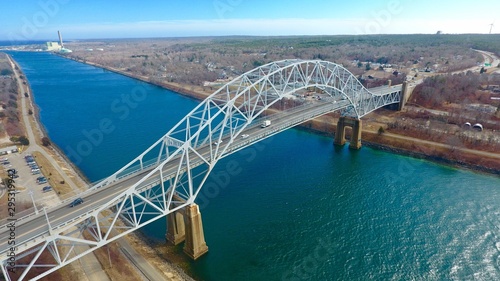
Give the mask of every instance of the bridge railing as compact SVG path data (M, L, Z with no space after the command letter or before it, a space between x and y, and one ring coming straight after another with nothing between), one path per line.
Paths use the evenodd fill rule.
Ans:
M151 159L144 162L142 166L139 164L129 168L121 173L117 178L117 180L121 180L131 176L137 173L148 169L158 164L158 159ZM94 186L101 181L97 181L88 185L86 190L80 193L69 194L69 195L60 197L61 203L54 206L56 206L68 204L77 198L93 192L89 188ZM280 126L277 130L282 130L289 127L310 119L310 116L315 116L315 112L308 113L309 114L292 119L284 125ZM272 114L266 116L262 115L254 120L251 125L246 127L249 129L260 126L262 120L268 119L272 120L280 117L279 111L277 114ZM36 213L34 208L30 208L17 214L16 220L19 221L25 220L35 216ZM261 137L255 137L238 143L237 147L232 147L226 152L231 152L238 148L246 146L259 139ZM299 111L316 103L313 102L306 102L287 111L289 113L296 111ZM340 100L332 104L339 108L332 108L332 111L348 106L348 102L345 100ZM0 222L0 227L5 227L9 223L8 219L2 219ZM334 98L328 98L320 102L326 104L334 100ZM40 211L45 206L37 206ZM222 138L226 138L230 134L225 134ZM167 157L163 157L160 161L162 161Z
M16 213L14 218L6 218L0 220L0 230L1 228L5 228L13 221L10 219L14 219L16 223L19 221L28 219L35 216L37 214L34 207L32 207L25 210ZM37 209L40 213L43 209L46 206L41 205L37 205Z
M160 162L166 159L166 156L162 156L160 159L154 158L156 159L151 159L144 162L143 161L142 168L140 164L133 166L132 166L127 169L123 171L117 176L117 180L119 180L127 177L138 172L144 171L145 170L156 165Z

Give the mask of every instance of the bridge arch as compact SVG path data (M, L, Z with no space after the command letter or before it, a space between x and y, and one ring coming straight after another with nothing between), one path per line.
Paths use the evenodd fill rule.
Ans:
M387 104L399 102L400 89L389 95L379 95L372 93L359 82L354 75L342 66L332 62L316 60L281 60L258 67L239 76L226 84L209 96L189 113L168 132L147 150L115 174L118 175L124 171L136 165L136 160L140 160L152 149L160 144L164 147L173 147L178 149L186 145L195 148L217 140L221 136L228 133L236 137L238 132L249 126L274 104L283 99L291 96L298 91L309 88L318 88L330 96L325 102L342 102L342 106L338 110L342 110L342 115L359 118L378 108ZM114 174L110 179L115 180Z
M27 237L19 248L19 252L29 254L38 251L36 259L44 249L57 252L58 245L86 246L91 247L80 254L69 253L65 256L55 255L55 266L37 277L42 277L92 251L166 215L179 210L193 203L213 168L220 159L259 141L296 125L333 111L341 111L342 115L358 119L376 109L401 100L402 86L386 87L382 89L367 89L343 66L331 62L316 60L281 60L258 67L243 74L224 85L199 104L170 130L146 150L114 174L94 185L77 197L90 198L102 200L97 204L89 204L80 210L77 216L61 221L56 225L51 225L36 237ZM310 87L319 89L323 98L271 115L267 115L274 104ZM259 125L263 116L273 120L271 127L260 129ZM126 223L121 232L110 231L118 227L116 223L119 215ZM84 239L78 234L85 230L91 231L92 239ZM34 259L26 268L24 275L34 265ZM75 198L69 198L60 204L66 205ZM45 217L33 215L35 219L44 221ZM57 206L46 212L56 211L62 207ZM247 132L251 132L247 138L239 137ZM42 236L44 240L42 244L35 239ZM4 275L6 258L2 258Z
M259 125L259 121L272 106L281 100L292 97L296 93L305 89L316 88L327 96L321 102L326 109L265 136L266 137L298 124L335 110L340 110L342 115L358 119L376 109L391 103L399 103L401 96L401 87L374 93L364 87L353 74L341 65L332 62L317 60L297 60L293 59L268 63L243 74L222 86L198 105L161 138L140 155L114 174L92 188L96 189L151 167L156 167L134 186L139 186L148 178L160 172L173 162L177 161L179 167L170 190L174 190L187 202L192 203L209 174L219 159L260 140L251 138L242 145L235 147L234 143L245 130ZM192 174L194 168L204 165L206 170L198 175ZM192 178L195 176L204 178L196 186ZM177 184L183 187L180 191ZM164 182L163 177L159 182Z

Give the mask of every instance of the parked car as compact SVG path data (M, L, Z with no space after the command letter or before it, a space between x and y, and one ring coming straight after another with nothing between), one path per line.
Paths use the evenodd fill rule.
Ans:
M50 186L46 186L42 188L42 192L47 192L52 190L52 187Z
M38 176L37 181L38 184L42 184L47 183L47 179L44 177L39 177Z
M82 198L77 198L71 203L70 203L69 207L73 207L78 205L84 202Z

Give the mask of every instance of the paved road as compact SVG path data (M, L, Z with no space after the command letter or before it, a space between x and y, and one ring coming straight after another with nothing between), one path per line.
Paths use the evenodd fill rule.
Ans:
M34 151L38 151L43 154L63 178L75 191L78 190L74 183L61 168L52 156L36 143L36 138L29 120L28 108L27 104L31 100L23 95L21 98L21 109L22 119L30 144L29 148L25 151L29 153ZM85 255L80 261L82 268L85 273L87 280L92 281L106 281L110 280L108 276L95 256L96 255ZM18 86L21 92L25 92L32 97L32 92L30 91L30 87L24 87L19 76L19 74L16 70L14 62L8 57L16 78L18 82ZM8 241L6 240L0 240L1 241Z
M58 173L62 175L63 179L72 187L76 190L76 186L74 183L61 168L60 166L50 154L37 144L35 135L29 121L28 106L26 104L30 102L30 98L26 97L24 95L20 98L24 100L21 103L21 110L22 118L30 144L26 152L29 153L35 151L37 151L44 155L51 163ZM32 97L32 93L29 87L23 85L17 71L15 71L15 75L17 79L20 90L25 92ZM13 62L9 57L10 62L14 70L15 66ZM37 128L39 131L41 129Z
M242 133L250 136L246 138L238 138L229 143L230 136L224 136L223 143L215 148L215 153L221 154L223 157L242 149L262 139L314 118L330 112L344 108L350 105L349 101L341 100L335 101L326 99L320 102L319 101L271 116L272 125L261 129L258 123L246 128ZM81 220L88 217L92 212L117 200L120 195L124 196L124 192L154 170L157 167L152 167L112 183L104 187L85 192L81 196L84 200L84 204L71 208L66 203L47 209L48 216L51 226L59 232ZM25 243L37 238L48 234L48 228L45 216L41 214L20 221L16 229L18 242ZM151 188L159 184L160 179L158 170L142 182L138 190ZM162 169L164 180L175 176L178 168L176 161L172 161ZM205 144L204 146L197 148L197 152L206 159L210 159L214 152L213 144ZM7 239L9 232L5 228L0 230L0 240ZM0 245L0 258L6 253L7 245ZM206 163L199 159L189 164L193 167ZM28 245L20 246L20 250L31 247Z
M486 69L489 74L494 72L498 69L497 67L500 62L500 59L493 53L485 51L479 50L474 50L480 53L483 57L485 62L490 63L492 65L487 67L483 65L477 66L475 66L462 70L455 71L450 74L454 74L467 73L468 71L475 72L479 73L481 69L482 68Z
M147 280L153 281L157 281L168 280L164 275L164 274L160 272L150 265L148 261L142 256L127 242L125 238L121 238L117 241L122 245L121 249L124 254L136 267L143 275ZM151 270L152 267L156 270Z
M24 125L25 126L30 145L25 152L30 153L34 151L40 151L59 173L63 178L72 188L77 194L78 188L76 185L61 168L55 159L41 147L36 142L36 138L29 120L28 108L27 103L31 102L29 98L22 96L21 108L21 112ZM149 280L165 280L164 275L160 272L145 259L139 255L126 239L120 239L118 242L122 249L126 249L129 254L127 257L131 259L132 263L139 267L141 273L148 272L148 276L154 278ZM85 277L90 281L106 281L110 280L108 276L97 259L94 254L83 256L79 261L80 264L85 274L84 279ZM23 85L17 71L14 72L17 79L19 88L24 90L28 95L33 96L30 88ZM9 59L13 69L15 69L15 65L9 56ZM83 252L83 249L74 249L78 253ZM87 251L91 247L85 247ZM36 128L40 131L40 128Z
M84 199L84 203L74 207L68 207L68 202L47 209L47 216L53 230L59 232L64 231L86 218L93 212L103 206L109 206L114 201L127 190L148 174L149 176L137 189L147 189L159 184L160 179L158 171L153 170L157 167L152 167L98 189L83 193L81 197ZM258 123L248 127L242 133L250 136L246 138L237 138L230 143L230 136L223 137L223 143L215 147L216 153L225 156L244 148L262 139L319 116L349 106L349 101L345 100L325 100L317 102L271 116L272 125L261 129ZM34 239L41 239L49 233L47 219L42 213L18 222L16 226L16 240L20 252L32 247ZM178 168L176 161L171 161L169 165L165 165L162 171L164 179L175 176ZM212 155L214 150L211 143L198 148L197 153L207 159ZM0 233L0 240L6 241L9 233L7 228L1 228ZM7 244L0 245L0 259L5 259ZM194 160L190 163L192 168L205 163L201 160ZM34 138L34 133L29 131L30 138Z
M66 204L53 207L47 210L49 220L52 227L54 228L63 226L80 217L87 217L87 214L115 200L121 194L137 182L154 168L150 169L131 176L82 196L84 203L75 207L71 208ZM272 119L273 125L263 129L258 126L251 127L243 133L250 135L247 139L238 139L229 146L225 154L226 155L241 149L254 143L265 136L275 134L285 129L309 119L303 115L321 115L327 112L331 112L334 106L332 103L317 103L313 109L305 107L298 112L288 112L282 116L278 116ZM16 229L18 242L26 242L40 236L48 234L48 228L46 219L44 215L40 214L19 222ZM157 185L159 180L158 172L142 184L142 186L153 186ZM163 174L173 176L177 169L177 165L173 163L163 170ZM198 150L200 154L206 157L210 154L211 149L210 145L206 145ZM8 229L2 227L0 234L0 240L7 241L8 233ZM348 105L347 101L336 103L336 107L341 108ZM0 246L0 253L6 253L7 245L6 243ZM198 163L190 163L193 164L203 164L199 160ZM222 145L228 145L228 140L224 140L227 142Z
M476 155L485 157L492 158L500 159L500 154L491 152L481 151L471 149L456 147L451 145L429 141L411 137L385 132L384 135L385 135L392 138L398 139L405 140L411 143L419 143L429 145L429 147L438 147L450 149L453 149ZM377 133L377 131L374 131L370 130L371 133Z

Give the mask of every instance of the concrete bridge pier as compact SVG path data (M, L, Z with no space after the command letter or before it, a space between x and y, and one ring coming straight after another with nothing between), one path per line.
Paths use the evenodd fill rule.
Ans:
M409 91L408 90L408 82L405 81L404 83L403 81L401 95L401 99L398 105L398 111L401 111L404 107L410 95Z
M167 215L167 229L166 238L167 242L173 245L177 245L184 241L185 241L185 230L184 217L183 215L180 211L176 211Z
M361 144L361 129L362 123L360 119L356 119L351 117L340 117L337 126L334 143L337 145L344 145L346 141L345 136L345 127L352 127L352 133L350 145L350 148L356 149L360 149L362 145Z
M192 204L187 206L185 210L184 223L185 221L185 243L183 251L190 257L194 260L198 259L199 257L208 252L208 248L205 241L202 223L201 214L198 205Z

